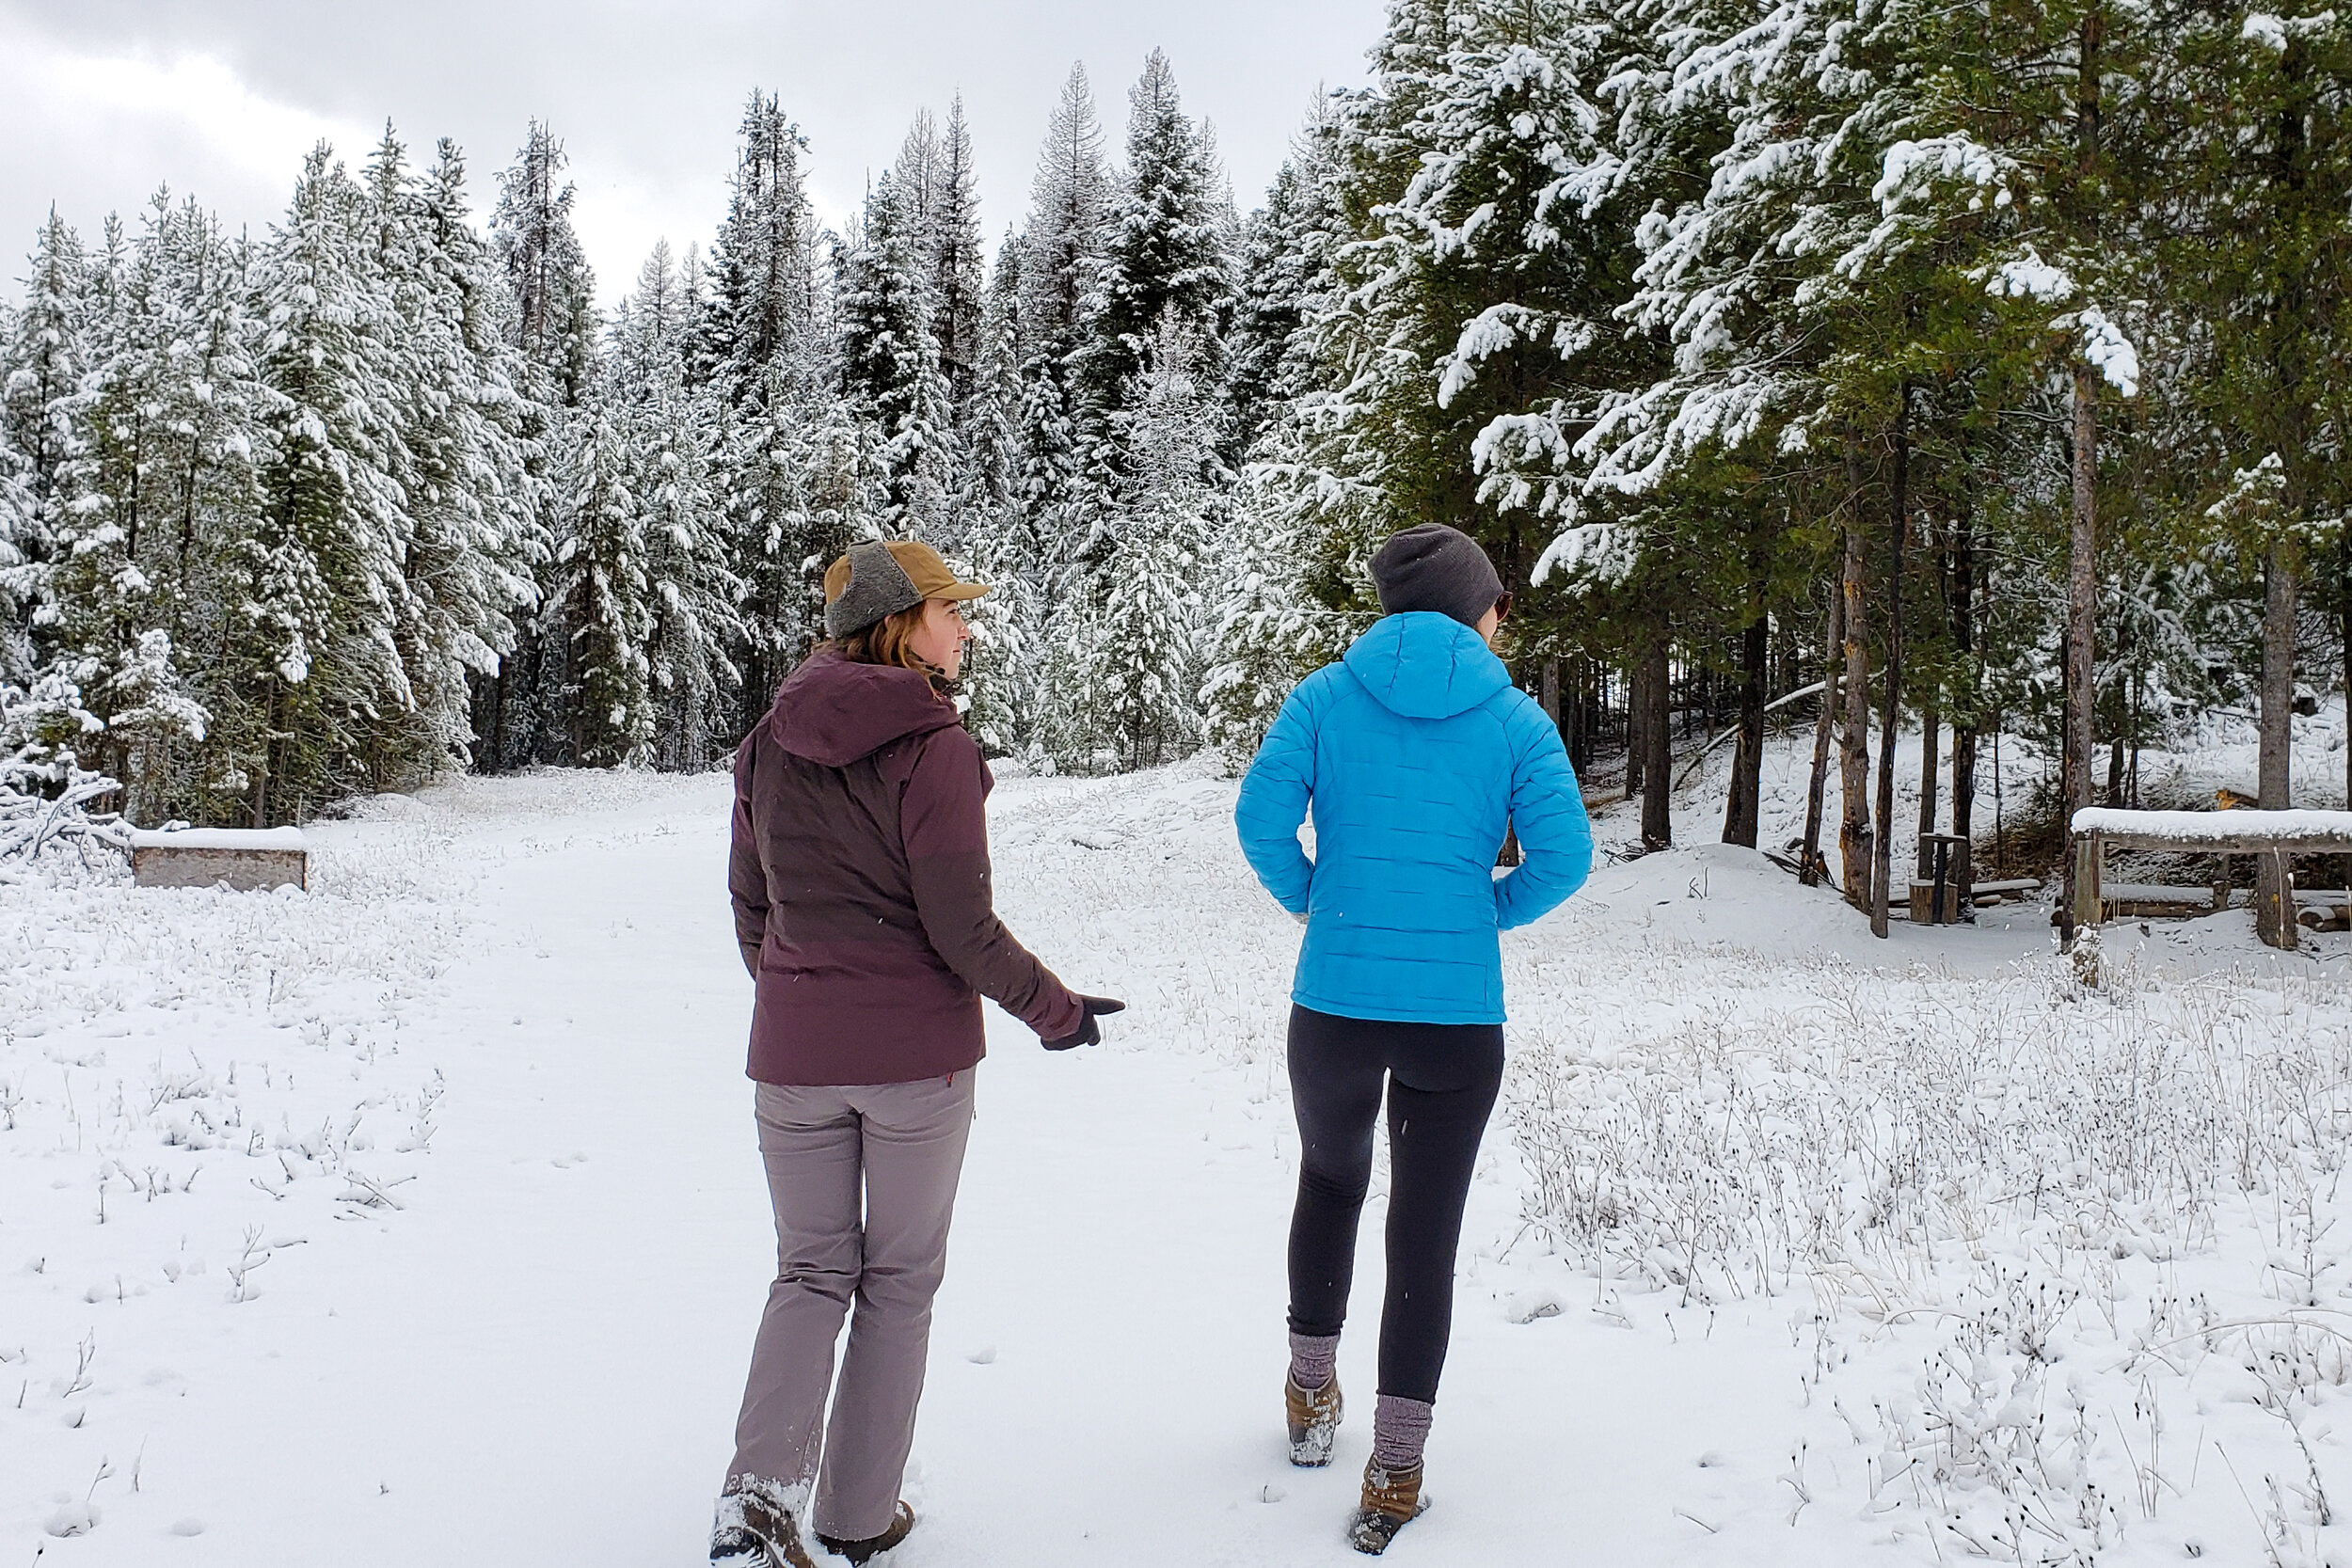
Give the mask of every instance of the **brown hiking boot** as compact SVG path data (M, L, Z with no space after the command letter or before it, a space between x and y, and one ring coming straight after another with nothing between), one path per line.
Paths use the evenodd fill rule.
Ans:
M1304 1467L1318 1467L1329 1465L1335 1433L1342 1418L1343 1402L1336 1375L1316 1390L1303 1389L1292 1375L1285 1374L1285 1402L1291 1464Z
M1350 1525L1349 1539L1356 1551L1369 1555L1382 1554L1399 1531L1430 1506L1420 1495L1424 1471L1422 1462L1401 1469L1385 1469L1375 1458L1367 1464L1363 1481L1360 1506Z
M815 1568L800 1538L798 1521L785 1487L775 1482L748 1475L729 1478L718 1505L709 1553L712 1568Z
M902 1499L898 1502L891 1524L879 1535L859 1540L845 1540L819 1533L817 1540L828 1552L845 1559L852 1564L863 1565L871 1559L888 1551L905 1540L915 1523L915 1514L910 1505Z

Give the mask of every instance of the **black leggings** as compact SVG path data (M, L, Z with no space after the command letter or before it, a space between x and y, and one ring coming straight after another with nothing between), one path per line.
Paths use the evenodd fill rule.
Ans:
M1485 1126L1498 1094L1504 1057L1502 1026L1359 1021L1294 1006L1289 1030L1289 1069L1302 1144L1301 1174L1289 1246L1290 1328L1302 1336L1337 1336L1343 1329L1353 1272L1358 1223L1372 1174L1375 1122L1386 1086L1392 1171L1386 1229L1387 1280L1379 1351L1379 1393L1434 1403L1450 1336L1454 1272L1464 1207Z

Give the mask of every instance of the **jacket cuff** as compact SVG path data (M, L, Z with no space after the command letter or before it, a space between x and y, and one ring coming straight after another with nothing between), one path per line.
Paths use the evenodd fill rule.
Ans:
M1076 994L1065 986L1057 986L1060 997L1041 1009L1038 1017L1028 1021L1041 1040L1049 1041L1067 1037L1077 1033L1084 1023L1085 1010Z

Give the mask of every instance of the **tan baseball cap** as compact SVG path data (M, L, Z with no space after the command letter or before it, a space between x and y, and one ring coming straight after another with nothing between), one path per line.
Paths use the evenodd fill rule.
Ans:
M934 548L917 541L867 542L854 546L830 565L824 579L828 635L838 638L930 599L972 600L990 593L989 586L961 581Z

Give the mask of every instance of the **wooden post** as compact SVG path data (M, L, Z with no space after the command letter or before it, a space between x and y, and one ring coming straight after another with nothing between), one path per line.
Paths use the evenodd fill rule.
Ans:
M2076 927L2100 925L2104 913L2101 883L2103 869L2104 847L2101 836L2095 832L2078 836L2074 863L2072 925Z
M2263 857L2263 871L2254 898L2258 937L2267 945L2282 950L2295 951L2299 941L2290 854L2274 848Z

